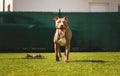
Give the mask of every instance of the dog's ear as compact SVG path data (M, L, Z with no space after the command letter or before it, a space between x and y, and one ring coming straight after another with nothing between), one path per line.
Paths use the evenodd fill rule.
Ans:
M56 20L60 18L57 16L52 19L56 21Z
M66 15L64 18L67 22L69 19Z

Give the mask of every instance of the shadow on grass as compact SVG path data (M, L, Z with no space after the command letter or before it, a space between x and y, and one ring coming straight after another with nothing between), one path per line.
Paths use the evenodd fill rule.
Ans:
M0 58L1 59L7 59L12 60L21 59L25 59L25 60L29 59L33 60L36 59L40 60L38 59L48 59L46 58Z
M17 58L20 59L47 59L45 58Z
M98 60L74 60L70 62L88 62L99 63L103 63L108 62L110 61Z

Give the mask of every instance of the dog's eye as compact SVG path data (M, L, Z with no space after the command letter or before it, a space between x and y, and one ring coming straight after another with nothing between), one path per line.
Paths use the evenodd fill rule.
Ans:
M59 23L61 23L61 21L56 22Z
M66 24L66 21L63 21L64 24Z

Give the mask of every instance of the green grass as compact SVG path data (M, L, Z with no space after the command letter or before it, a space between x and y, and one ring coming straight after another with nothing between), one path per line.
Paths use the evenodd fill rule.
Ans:
M58 62L55 61L55 57L54 53L40 53L45 56L45 59L25 59L25 55L28 53L0 53L0 76L119 76L120 74L120 52L76 52L78 53L71 52L70 55L70 62L68 63L64 63L64 61ZM30 54L34 55L37 53L32 53ZM63 53L62 54L63 56Z

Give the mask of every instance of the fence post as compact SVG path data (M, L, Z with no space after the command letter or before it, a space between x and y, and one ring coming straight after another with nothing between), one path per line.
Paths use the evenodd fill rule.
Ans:
M59 17L61 17L61 9L59 9Z

